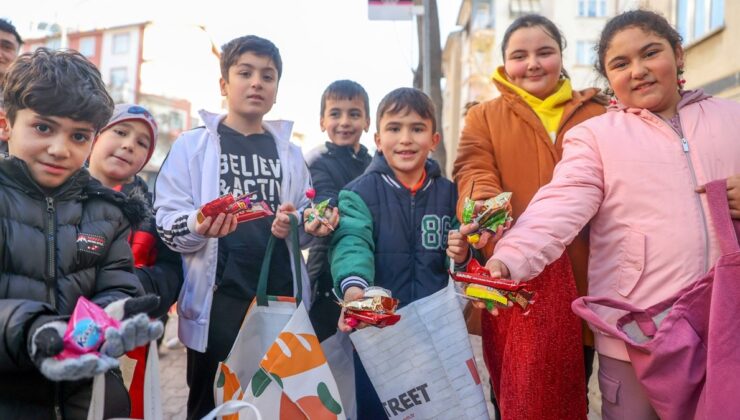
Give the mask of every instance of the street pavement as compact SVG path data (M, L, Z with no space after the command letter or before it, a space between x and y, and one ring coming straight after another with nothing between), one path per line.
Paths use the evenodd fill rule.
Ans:
M162 391L163 414L165 419L180 420L186 419L186 408L188 391L188 387L186 381L186 352L184 347L169 349L166 344L172 338L177 336L177 317L171 315L170 319L166 325L165 336L160 349L160 384Z
M161 373L160 382L162 389L163 413L165 419L182 420L186 418L186 408L188 389L186 382L186 354L185 349L181 347L173 349L168 348L166 343L177 334L177 316L172 316L167 324L163 343L160 347L160 367ZM589 411L588 420L600 420L601 399L596 378L599 366L595 364L594 373L589 384ZM489 378L483 362L481 350L480 337L476 336L470 336L475 355L478 368L487 398L490 394ZM489 403L489 413L493 413L493 406Z

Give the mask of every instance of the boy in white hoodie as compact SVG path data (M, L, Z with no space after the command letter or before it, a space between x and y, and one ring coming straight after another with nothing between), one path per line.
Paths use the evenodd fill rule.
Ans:
M255 296L258 278L268 239L271 233L280 238L288 238L290 214L309 204L304 192L310 187L310 176L299 148L289 142L293 122L283 121L262 121L275 102L283 64L278 49L268 40L250 35L231 40L221 48L221 94L227 98L229 109L227 115L216 115L200 111L206 126L183 133L173 146L158 175L155 187L156 226L165 243L183 256L185 279L178 303L180 340L188 347L187 380L190 390L188 401L188 418L201 418L214 408L213 382L218 363L225 360L232 346L247 308ZM257 200L268 202L276 216L237 225L234 216L223 214L197 222L196 215L199 208L219 196L230 193L242 194L248 192L257 194ZM294 283L289 247L281 240L276 247L271 262L268 295L294 295L295 287L303 287L303 296L311 296L304 264L301 286Z

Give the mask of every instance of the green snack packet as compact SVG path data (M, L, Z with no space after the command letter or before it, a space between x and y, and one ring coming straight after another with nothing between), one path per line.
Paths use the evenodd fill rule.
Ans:
M317 215L322 218L325 212L325 211L329 206L330 199L327 199L319 203L314 206L316 213L312 214L308 217L308 221L311 222L315 219L315 214Z
M475 207L475 201L470 199L471 198L466 197L464 203L462 214L462 224L468 224L473 222L474 213Z

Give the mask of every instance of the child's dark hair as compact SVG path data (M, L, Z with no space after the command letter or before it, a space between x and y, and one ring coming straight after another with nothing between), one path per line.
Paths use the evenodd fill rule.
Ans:
M604 62L606 53L614 36L621 31L631 27L638 28L648 33L653 33L667 40L675 52L681 45L682 41L682 37L664 17L654 12L646 10L633 10L625 12L614 17L607 22L602 31L597 49L598 62L596 64L596 69L602 76L606 77L606 71Z
M518 30L523 28L540 27L544 30L546 34L556 42L562 55L562 51L566 48L567 43L561 32L553 22L544 16L536 14L528 14L519 17L512 22L506 30L502 39L501 51L503 60L506 60L505 52L512 34ZM566 77L570 77L563 67L560 72Z
M349 80L338 80L331 83L324 91L321 98L321 116L323 117L326 107L326 101L330 99L337 100L351 100L355 98L359 98L363 101L365 114L368 119L370 114L369 107L369 100L368 95L364 88L359 83Z
M17 31L14 25L9 21L5 19L0 19L0 31L12 34L15 37L17 41L19 46L23 44L22 38L21 37Z
M228 81L228 74L230 67L236 63L241 55L251 51L254 55L269 57L277 69L279 81L282 74L282 62L279 50L271 41L254 35L246 35L232 40L223 45L220 57L220 64L221 74L224 80Z
M32 53L23 54L17 58L8 70L5 78L4 95L4 105L9 121L13 123L19 110L30 109L41 115L61 117L92 123L97 132L104 127L112 115L114 103L107 91L97 68L81 54L73 50L53 51L46 48L40 48Z
M380 131L380 121L382 116L386 114L394 114L414 112L424 119L428 119L432 121L432 131L436 133L436 118L435 107L432 101L426 94L419 90L414 88L398 88L387 94L381 101L378 107L376 118L376 123L377 131Z
M505 51L508 45L511 35L516 31L523 28L529 28L538 26L542 27L549 37L555 40L559 47L561 52L566 48L567 44L561 32L553 22L544 16L536 14L528 14L519 17L512 22L506 30L502 39L502 45L501 49L502 55L505 61Z

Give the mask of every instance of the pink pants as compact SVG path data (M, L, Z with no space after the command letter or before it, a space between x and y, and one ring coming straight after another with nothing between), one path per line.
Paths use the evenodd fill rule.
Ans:
M649 401L642 386L638 381L631 363L612 358L599 354L599 368L598 377L599 385L602 396L602 420L657 420L658 418Z

